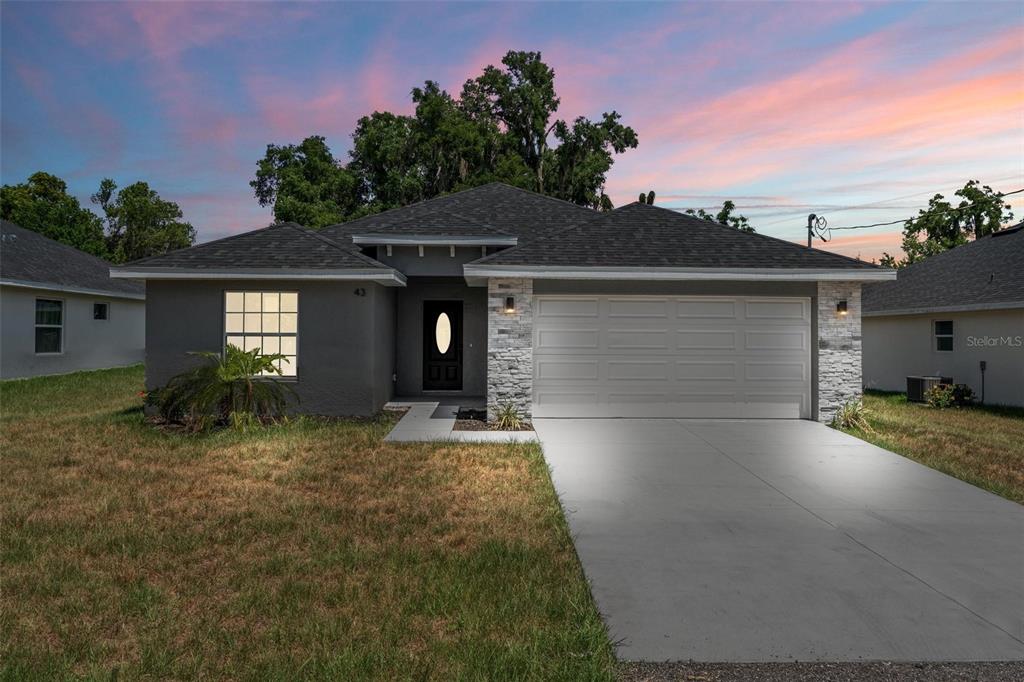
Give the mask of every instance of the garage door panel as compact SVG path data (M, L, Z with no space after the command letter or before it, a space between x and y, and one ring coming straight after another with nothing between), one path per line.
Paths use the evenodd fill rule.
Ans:
M677 341L676 348L680 350L731 350L736 348L736 331L732 330L686 329L678 329L676 337Z
M535 318L545 319L563 317L584 317L597 318L599 313L599 300L595 298L539 298L535 301L534 312Z
M653 350L668 351L668 344L669 332L664 329L659 330L649 329L609 329L606 335L606 349L626 351L635 350Z
M606 360L607 376L610 381L626 381L637 380L663 382L670 380L670 366L671 360L667 359L661 360L634 360L620 359L620 360Z
M539 417L604 417L787 418L810 417L810 299L738 297L579 297L585 305L573 307L571 297L554 297L556 306L547 305L547 297L539 296L536 309L547 309L549 315L534 318L534 414ZM585 317L596 309L596 317Z
M731 381L736 379L738 362L734 360L715 361L711 360L677 360L675 364L676 368L676 375L677 380L698 381Z
M689 298L683 297L676 300L677 317L686 318L726 319L733 320L736 316L736 300L729 298L717 298L711 297Z
M809 303L803 300L791 299L771 299L759 300L747 299L745 303L745 317L749 320L766 320L774 322L797 320L808 320Z
M747 330L744 334L744 348L749 351L804 351L807 346L807 336L803 330Z
M548 350L576 351L582 349L597 349L599 345L599 333L597 329L559 329L543 329L538 331L535 336L535 349L542 352Z

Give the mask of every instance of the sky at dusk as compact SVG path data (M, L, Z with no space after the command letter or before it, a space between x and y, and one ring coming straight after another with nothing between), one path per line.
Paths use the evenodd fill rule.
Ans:
M323 134L338 157L346 158L356 118L377 109L411 114L409 90L431 78L456 95L464 82L510 50L539 50L555 71L563 119L615 110L638 132L640 146L618 157L605 188L618 206L653 188L662 207L709 207L731 197L762 233L800 241L809 211L825 215L833 227L881 222L912 216L937 191L948 195L973 177L1004 192L1024 187L1024 3L776 3L540 4L326 3L1 3L0 8L0 180L11 185L42 169L60 176L85 204L103 176L125 185L141 179L181 206L202 242L268 224L271 211L258 205L248 184L268 143L294 143L311 134ZM898 247L900 227L894 226L838 233L828 249L869 259ZM1024 194L1012 197L1017 218L1024 218Z

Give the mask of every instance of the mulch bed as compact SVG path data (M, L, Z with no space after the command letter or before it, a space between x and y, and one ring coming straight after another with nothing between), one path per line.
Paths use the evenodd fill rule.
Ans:
M458 431L487 431L494 430L487 422L486 410L482 409L465 408L461 408L458 412L453 430ZM523 427L518 431L533 431L532 423L524 422Z

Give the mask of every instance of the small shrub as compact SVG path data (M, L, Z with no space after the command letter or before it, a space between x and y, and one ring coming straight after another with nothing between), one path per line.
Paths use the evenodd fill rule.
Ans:
M952 407L961 407L973 404L975 397L973 390L965 384L938 384L928 389L925 395L926 401L929 406L940 409Z
M524 420L515 405L511 403L504 403L499 406L494 422L494 428L498 430L511 431L521 430L524 425Z
M870 412L864 405L862 400L858 398L847 402L837 411L833 417L831 424L833 428L843 430L858 429L869 433L873 431L867 418Z
M183 424L192 431L204 431L221 424L228 424L237 429L243 430L281 418L290 396L295 397L294 391L288 386L276 380L273 375L281 373L275 363L282 355L259 355L259 350L244 351L230 344L223 355L208 352L192 353L208 361L193 369L173 377L165 387L154 392L152 400L167 421Z

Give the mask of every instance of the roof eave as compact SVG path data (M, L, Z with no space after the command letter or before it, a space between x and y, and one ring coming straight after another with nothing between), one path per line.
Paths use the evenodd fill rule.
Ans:
M862 310L862 317L868 317L905 316L940 313L972 312L1001 311L1005 310L1024 309L1024 300L1019 301L994 302L941 306L927 306L878 310Z
M877 268L846 269L806 268L673 268L526 266L504 265L474 265L470 263L464 266L464 275L469 285L478 285L487 278L500 277L543 279L563 279L625 281L886 281L896 279L896 270Z
M505 236L489 236L485 235L473 236L414 235L355 234L351 238L353 243L359 245L433 246L515 246L519 243L517 237Z
M406 285L406 277L399 271L389 268L331 269L236 268L111 268L110 277L118 279L158 280L228 280L232 279L269 281L278 280L358 281L370 281L386 286L402 287Z
M137 300L145 300L145 292L129 292L81 287L52 283L6 279L0 279L0 285L27 289L57 292L109 298L119 298Z

